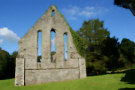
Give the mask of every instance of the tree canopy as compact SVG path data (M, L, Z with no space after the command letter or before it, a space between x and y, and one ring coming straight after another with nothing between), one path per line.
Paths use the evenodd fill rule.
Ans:
M87 64L87 68L88 72L97 72L106 70L105 65L104 61L105 63L107 59L107 57L103 55L101 55L100 51L101 53L101 45L104 39L105 40L108 36L109 38L110 33L109 32L105 27L104 29L104 22L99 20L100 19L94 19L92 20L84 21L84 22L81 28L79 28L81 29L77 31L78 35L83 39L84 42L85 40L86 48L85 53L85 57Z
M135 43L129 40L130 39L123 38L123 39L120 46L121 53L125 56L126 60L129 60L125 62L128 63L135 63Z
M114 4L121 7L128 9L130 9L130 10L133 14L135 17L135 0L114 0Z
M15 61L17 54L17 52L13 52L11 56L7 51L3 50L0 48L0 79L13 78L15 75Z
M133 65L131 64L135 63L135 43L131 41L128 39L124 38L121 43L120 43L116 37L110 37L110 32L105 28L104 27L104 22L99 20L100 19L91 19L93 20L84 21L84 22L81 28L76 33L83 39L79 39L82 40L85 42L85 49L80 49L83 53L84 51L84 56L86 60L87 74L90 75L93 73L97 74L102 73L108 70L113 71L114 71L120 68L124 68L126 66Z

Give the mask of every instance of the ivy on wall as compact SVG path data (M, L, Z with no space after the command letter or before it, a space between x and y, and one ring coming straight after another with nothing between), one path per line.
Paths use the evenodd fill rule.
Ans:
M76 48L78 53L83 57L85 57L86 45L82 37L81 37L72 29L63 15L58 11L67 24L69 27L73 40L73 42Z
M73 31L71 27L69 26L71 34L73 38L73 41L79 54L83 57L85 57L85 50L86 52L85 48L86 50L86 45L83 39L74 31Z

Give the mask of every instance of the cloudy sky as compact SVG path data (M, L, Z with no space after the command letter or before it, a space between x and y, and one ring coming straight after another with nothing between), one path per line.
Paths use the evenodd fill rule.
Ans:
M108 29L109 32L110 30L111 36L116 36L121 42L122 38L127 38L135 42L135 18L129 10L119 7L118 7L113 4L113 0L0 0L0 47L5 50L11 53L18 50L18 43L19 39L23 37L34 24L45 12L49 7L49 6L53 5L53 4L57 6L60 12L63 14L70 25L75 31L80 29L79 28L81 27L84 20L94 19L99 18L99 19L104 21L104 27Z

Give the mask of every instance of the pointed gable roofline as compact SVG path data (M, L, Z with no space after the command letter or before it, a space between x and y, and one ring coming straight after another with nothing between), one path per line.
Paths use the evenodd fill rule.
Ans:
M83 57L85 57L85 52L84 54L85 50L86 44L83 39L83 38L78 35L70 26L66 19L65 18L63 14L61 14L61 13L58 9L56 5L53 5L49 7L45 12L36 22L31 28L33 28L39 21L40 23L40 20L44 19L46 14L49 10L54 10L58 11L61 16L64 20L68 26L70 31L73 38L73 42L75 46L78 53ZM29 31L28 31L24 37L28 34ZM21 42L21 41L22 40L18 41ZM22 37L22 39L23 39L23 38Z

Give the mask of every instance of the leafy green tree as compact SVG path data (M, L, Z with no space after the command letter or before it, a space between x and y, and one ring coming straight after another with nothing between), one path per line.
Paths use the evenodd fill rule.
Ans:
M114 4L121 7L128 9L130 9L130 10L133 14L135 17L135 0L114 0Z
M101 47L102 41L108 37L109 37L110 34L108 30L107 32L107 29L103 27L104 22L99 20L100 19L92 19L94 20L84 21L84 22L82 26L78 32L77 30L78 35L82 38L83 38L83 42L84 40L86 44L85 58L87 63L87 71L90 72L95 72L97 74L100 72L104 71L105 70L106 70L104 62L107 60L107 57L106 57L102 55L101 54Z
M0 49L0 79L13 78L14 78L15 74L15 60L17 56L18 52L16 52L16 51L11 54L13 55L10 55L7 51Z
M7 70L8 65L8 61L10 58L10 57L9 53L1 49L0 50L0 79L2 79L8 77L7 74L8 73Z
M109 30L108 32L106 28L104 28L103 24L105 23L103 21L99 21L99 19L94 19L96 20L92 19L94 20L84 21L83 25L78 32L77 30L77 32L79 35L87 40L87 42L92 43L98 43L102 41L107 37L110 35Z
M119 57L119 50L118 52L119 44L118 39L114 37L110 38L112 37L107 37L102 43L102 54L106 55L107 56L112 56L113 55Z
M104 28L103 24L105 23L103 21L99 21L99 19L94 19L96 20L92 19L94 20L84 21L83 25L80 29L80 30L76 32L79 34L82 38L83 36L83 38L87 45L87 50L88 52L92 51L96 51L94 52L99 51L97 50L101 47L99 47L103 40L110 35L109 30L108 32L106 28Z
M18 54L18 52L16 51L14 51L11 56L12 58L16 59L16 58Z
M9 68L8 69L8 78L14 78L15 74L15 64L16 58L18 54L18 53L19 52L15 51L10 55L10 59L8 61L8 67L11 67Z
M120 48L121 54L123 54L125 60L124 60L126 64L130 64L135 63L135 43L131 41L128 39L124 38L121 43Z
M119 60L120 54L119 47L120 43L119 43L117 38L113 37L112 38L108 37L102 42L102 49L101 47L102 51L101 49L102 53L101 51L102 55L104 55L108 57L108 61L106 63L106 67L108 70L112 70L113 71L121 67L124 67L124 64L122 60L120 58Z

